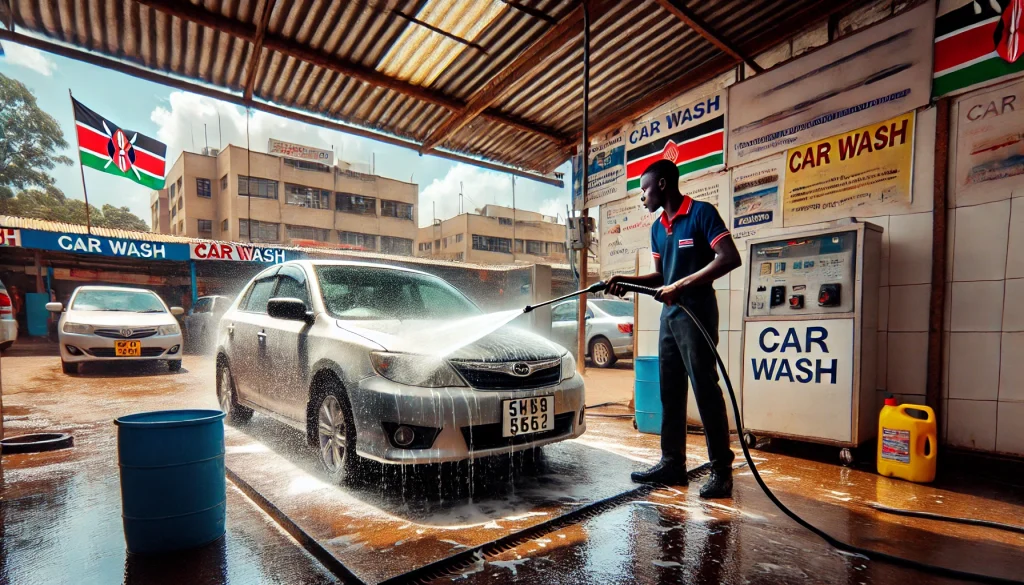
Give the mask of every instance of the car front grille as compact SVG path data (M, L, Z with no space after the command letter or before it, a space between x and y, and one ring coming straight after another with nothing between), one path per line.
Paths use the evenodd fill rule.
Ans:
M476 389L485 390L519 390L534 389L555 385L560 382L561 362L559 358L555 359L523 362L487 362L453 361L452 364L469 385ZM513 368L524 365L529 369L529 373L522 375L516 375Z
M126 356L116 356L115 348L92 348L85 350L91 355L95 357L106 358L123 357L126 359L130 359L133 357L156 357L162 355L166 348L150 347L145 347L141 349L141 355L128 357Z
M133 328L127 327L125 328L102 328L94 330L94 334L101 337L117 339L140 339L150 337L157 333L157 328ZM122 329L131 333L127 336L122 333Z
M480 451L506 447L554 438L565 435L571 432L572 423L576 413L568 412L554 416L554 430L511 437L502 437L502 423L487 424L461 427L462 434L470 450Z

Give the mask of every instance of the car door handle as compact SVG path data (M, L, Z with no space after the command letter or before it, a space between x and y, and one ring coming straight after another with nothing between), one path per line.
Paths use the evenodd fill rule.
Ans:
M257 335L258 341L261 345L265 345L267 336L265 332L258 332Z
M235 325L233 324L229 324L226 329L229 337L233 337L233 336L235 329Z

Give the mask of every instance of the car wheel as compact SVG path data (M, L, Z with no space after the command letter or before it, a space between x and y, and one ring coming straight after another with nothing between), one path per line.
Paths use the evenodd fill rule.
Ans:
M316 426L314 435L315 439L314 445L319 451L321 465L335 483L343 485L356 467L355 442L355 431L350 407L342 392L333 389L322 394L317 405L314 421Z
M218 377L217 388L217 397L221 409L226 415L225 420L227 424L234 425L244 424L252 418L253 410L238 404L235 392L235 386L228 366L222 366Z
M75 363L68 363L61 359L61 364L62 370L64 374L75 374L79 373L79 364Z
M591 342L590 351L591 359L595 366L602 368L608 368L613 366L617 360L614 354L614 351L609 341L604 338L596 338Z
M180 371L182 366L182 360L172 360L167 362L169 371L174 372Z

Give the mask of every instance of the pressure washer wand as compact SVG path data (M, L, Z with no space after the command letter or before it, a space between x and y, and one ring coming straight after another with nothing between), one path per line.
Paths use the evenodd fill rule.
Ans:
M528 313L537 308L549 305L584 294L592 294L600 292L606 289L608 285L605 281L600 281L585 289L582 289L554 299L533 305L529 305L524 308L524 313ZM618 285L628 292L632 292L654 296L657 289L629 283L618 283Z

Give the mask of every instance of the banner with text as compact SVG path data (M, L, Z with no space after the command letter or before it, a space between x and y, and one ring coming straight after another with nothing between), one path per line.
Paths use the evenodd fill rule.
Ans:
M639 252L645 268L650 248L650 232L654 216L650 214L641 202L638 195L604 205L601 208L600 239L600 275L603 280L615 275L634 275L636 269L635 260Z
M810 54L755 76L730 88L729 159L732 166L748 162L832 135L877 122L928 104L930 97L935 4L928 0L919 7L814 51Z
M272 248L210 241L189 244L190 250L190 255L193 260L206 260L239 261L267 263L280 263L286 260L286 250L278 248Z
M588 189L586 201L582 201L582 180L581 157L577 155L573 162L573 189L576 209L587 209L622 199L626 197L625 178L625 134L619 134L604 141L592 144L588 158Z
M1002 191L1007 199L1011 196L1008 192L1024 184L1024 82L1018 82L1011 85L965 97L956 106L955 194L957 206L988 202L1000 198L997 192Z
M874 204L896 202L910 202L912 197L913 145L915 113L911 112L896 118L792 149L787 153L786 174L784 185L784 225L788 227L858 215L858 208ZM877 215L877 209L860 215Z
M731 230L733 239L738 245L765 229L783 227L781 207L781 192L785 174L786 157L783 153L760 161L737 167L732 170L732 215Z
M708 202L714 206L727 226L730 222L729 198L730 172L721 172L716 174L687 181L680 184L680 193L685 196L689 196L695 200Z

